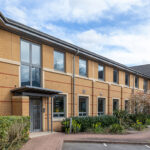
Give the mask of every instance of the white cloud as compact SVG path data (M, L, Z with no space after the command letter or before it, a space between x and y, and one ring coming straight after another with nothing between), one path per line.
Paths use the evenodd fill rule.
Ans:
M150 63L149 54L150 56L150 23L149 19L150 15L150 0L50 0L38 0L34 1L28 0L0 0L0 10L4 11L7 16L22 23L43 31L62 39L75 44L109 58L128 65L133 64L137 64ZM86 23L101 22L102 18L114 20L116 15L121 14L127 14L133 12L139 19L144 19L140 25L136 24L129 27L124 30L124 28L117 29L117 27L107 27L103 26L104 31L102 33L102 29L96 28L95 27L79 32L78 27L71 29L66 26L61 26L61 24L57 24L57 22L78 23L86 25ZM129 22L128 19L124 21ZM116 22L119 20L115 20Z
M150 57L149 59L150 53L150 24L146 25L140 26L136 27L136 26L132 28L132 32L128 31L120 30L117 29L107 34L103 34L98 32L99 31L91 30L80 33L76 36L78 40L79 45L87 49L93 50L92 51L109 58L115 60L119 62L127 65L136 64L150 63ZM110 48L106 48L107 45Z

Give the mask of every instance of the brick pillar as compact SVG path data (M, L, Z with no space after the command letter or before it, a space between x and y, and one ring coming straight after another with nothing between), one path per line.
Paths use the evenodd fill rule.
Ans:
M13 96L12 99L12 115L25 116L29 116L29 97L27 96Z

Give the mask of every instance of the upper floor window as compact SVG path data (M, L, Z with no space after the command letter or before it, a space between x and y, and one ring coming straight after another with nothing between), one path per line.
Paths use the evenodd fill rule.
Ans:
M98 79L103 80L104 80L104 66L102 65L98 65Z
M138 88L139 84L139 79L136 75L135 77L135 87Z
M113 81L114 83L118 83L118 70L114 69L113 72Z
M54 52L54 69L60 71L64 72L65 70L65 57L63 52L55 51Z
M127 73L125 73L125 85L129 86L129 74Z
M144 92L146 92L148 87L148 82L145 78L144 80L144 85L143 86Z
M40 87L41 85L41 49L39 45L23 40L21 40L21 86L23 86L27 85Z
M59 118L62 117L66 117L66 96L64 95L56 95L58 96L54 96L53 101L53 117Z
M83 59L79 59L79 75L83 76L87 76L87 61Z

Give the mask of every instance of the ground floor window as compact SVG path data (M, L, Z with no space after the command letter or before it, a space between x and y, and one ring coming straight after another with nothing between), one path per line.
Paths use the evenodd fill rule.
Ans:
M98 98L98 113L99 117L100 115L104 115L105 113L105 98Z
M125 100L125 111L129 113L130 111L130 101L129 100Z
M87 116L88 114L88 99L89 98L80 96L79 99L79 116Z
M53 117L57 117L55 118L61 117L65 117L66 116L66 112L65 114L66 110L65 112L66 108L65 105L66 107L66 96L64 95L58 95L54 97L53 100Z
M117 110L119 110L119 100L117 99L113 99L113 112Z

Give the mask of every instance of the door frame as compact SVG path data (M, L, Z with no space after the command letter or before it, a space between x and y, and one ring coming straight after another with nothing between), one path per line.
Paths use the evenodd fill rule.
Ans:
M40 97L30 97L29 106L30 121L30 132L38 132L42 131L43 127L42 124L43 126L42 113L42 98ZM33 126L33 112L32 101L35 100L40 100L40 129L34 129Z

